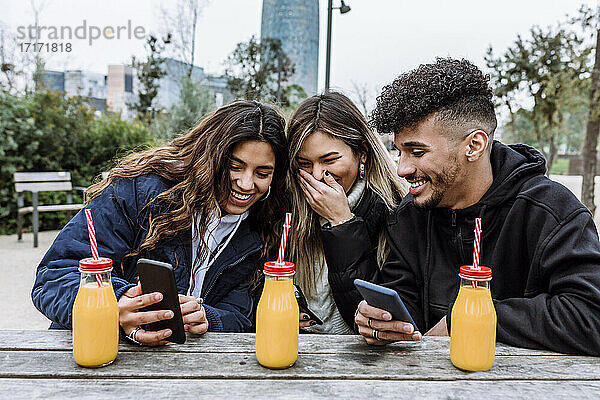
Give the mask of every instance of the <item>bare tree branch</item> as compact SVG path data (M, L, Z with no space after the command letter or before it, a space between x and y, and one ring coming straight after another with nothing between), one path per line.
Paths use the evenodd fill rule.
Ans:
M161 7L161 13L163 20L164 30L163 34L172 33L171 56L189 65L186 73L190 78L192 73L195 59L197 26L198 18L204 9L208 4L210 0L178 0L174 10L163 7Z

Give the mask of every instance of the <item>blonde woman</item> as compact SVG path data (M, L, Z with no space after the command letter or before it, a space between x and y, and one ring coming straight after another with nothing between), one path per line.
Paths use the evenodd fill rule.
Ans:
M304 100L292 115L288 125L287 134L290 148L291 186L294 215L293 228L289 242L290 257L296 264L296 281L307 297L308 307L324 323L319 325L301 310L300 327L312 333L353 334L354 313L361 299L352 282L356 278L371 280L377 271L358 270L356 266L366 256L376 258L379 266L383 263L386 251L386 243L383 231L386 216L399 202L407 191L395 172L394 164L379 138L370 130L364 117L351 101L341 93L330 92Z

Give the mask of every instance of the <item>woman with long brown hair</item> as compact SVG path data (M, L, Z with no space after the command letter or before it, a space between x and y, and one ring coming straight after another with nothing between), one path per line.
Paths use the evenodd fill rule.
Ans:
M220 108L201 121L186 134L163 146L129 155L110 171L108 178L88 189L89 198L86 207L92 209L100 256L112 258L114 267L112 282L119 305L119 323L125 334L133 340L146 345L164 344L171 331L148 332L141 328L143 324L173 317L162 312L142 312L140 308L157 302L152 295L143 295L137 281L136 261L142 257L173 264L186 332L198 334L211 331L246 331L251 329L252 300L247 288L259 262L277 244L277 235L274 229L283 213L283 197L288 166L287 144L284 133L284 120L273 108L256 102L236 101ZM39 265L32 295L35 306L53 322L53 327L71 329L71 311L79 283L78 260L91 255L83 209L62 230Z
M355 266L365 254L377 259L379 265L383 264L387 247L383 232L385 217L406 193L406 189L395 172L394 164L380 139L370 130L364 117L349 98L338 92L329 92L306 99L300 104L291 117L287 130L290 152L290 176L294 215L294 228L288 241L290 259L296 263L296 282L306 295L309 307L322 321L323 325L316 325L307 313L301 312L299 325L306 330L315 333L346 334L353 333L354 312L361 299L353 284L355 278L371 280L378 271L359 271Z

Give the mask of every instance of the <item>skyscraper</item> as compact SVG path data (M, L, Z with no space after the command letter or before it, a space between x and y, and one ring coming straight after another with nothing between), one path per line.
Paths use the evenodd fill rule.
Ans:
M261 39L270 38L280 39L282 43L282 49L295 65L295 73L290 82L301 86L309 96L317 93L318 75L319 22L319 0L263 0L261 30Z

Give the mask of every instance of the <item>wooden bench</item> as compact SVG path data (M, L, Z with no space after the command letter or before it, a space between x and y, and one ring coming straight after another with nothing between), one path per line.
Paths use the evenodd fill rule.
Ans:
M69 172L14 172L15 190L17 194L18 210L17 226L18 240L22 240L23 215L32 213L32 220L34 237L33 246L38 247L39 212L64 211L76 211L82 209L84 204L73 204L72 199L72 190L71 177ZM38 193L45 191L66 191L67 200L67 204L51 205L38 205ZM32 192L32 206L25 207L23 195L27 191Z

